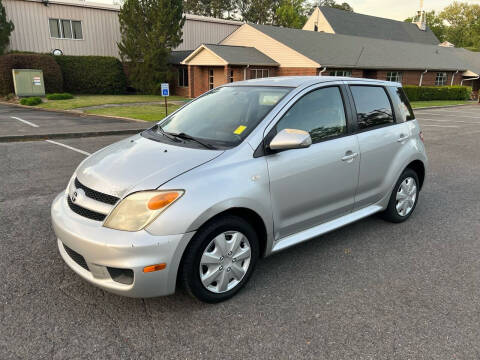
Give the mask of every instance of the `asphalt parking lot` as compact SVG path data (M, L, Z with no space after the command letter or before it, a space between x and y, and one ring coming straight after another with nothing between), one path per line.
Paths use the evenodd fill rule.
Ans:
M169 297L149 299L131 299L109 294L86 283L66 266L57 251L55 237L50 224L50 204L57 193L64 189L71 174L86 155L125 136L116 136L58 139L53 142L40 141L0 143L0 263L2 278L0 285L0 359L177 359L232 358L255 359L480 359L480 132L480 105L451 108L415 111L424 131L430 166L417 209L407 223L392 225L374 216L260 261L255 274L242 292L230 301L215 305L203 304L189 297L181 290Z

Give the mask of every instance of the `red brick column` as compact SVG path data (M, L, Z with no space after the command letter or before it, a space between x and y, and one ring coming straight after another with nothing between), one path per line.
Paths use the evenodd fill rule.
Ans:
M189 82L188 93L188 97L193 98L194 96L195 81L194 74L194 66L188 65L188 76Z

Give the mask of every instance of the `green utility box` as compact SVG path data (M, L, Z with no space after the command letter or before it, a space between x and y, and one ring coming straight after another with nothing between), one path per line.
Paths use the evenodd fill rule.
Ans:
M45 89L43 75L43 70L25 69L12 69L13 80L15 92L17 96L22 97L38 96L41 97L45 96Z

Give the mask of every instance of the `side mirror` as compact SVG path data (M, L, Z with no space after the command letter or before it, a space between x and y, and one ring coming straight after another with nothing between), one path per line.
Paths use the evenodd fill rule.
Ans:
M284 129L277 134L271 141L269 145L271 150L282 150L293 149L308 148L312 143L312 141L309 133L305 131L301 130L293 129Z

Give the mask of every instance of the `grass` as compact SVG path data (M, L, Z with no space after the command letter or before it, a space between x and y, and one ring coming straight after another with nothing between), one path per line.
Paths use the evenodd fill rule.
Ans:
M414 108L418 108L435 106L439 106L458 105L472 103L471 101L467 100L440 100L436 101L423 101L411 102L412 107Z
M68 100L50 100L40 105L39 107L50 109L70 110L78 108L108 104L120 104L142 102L149 102L164 101L164 97L157 95L76 95L75 98ZM177 96L172 96L168 97L168 101L178 100L182 101L187 99Z
M148 105L140 106L129 106L115 107L95 109L84 111L89 114L104 115L119 117L125 117L143 120L152 122L162 120L165 116L165 109L164 105ZM172 104L168 106L168 114L169 114L178 109L180 106Z

